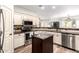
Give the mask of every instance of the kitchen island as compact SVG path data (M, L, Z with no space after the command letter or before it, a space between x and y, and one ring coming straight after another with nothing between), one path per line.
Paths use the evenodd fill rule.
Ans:
M33 35L32 40L32 53L52 53L53 51L53 36L54 35L45 33L41 33L37 35Z

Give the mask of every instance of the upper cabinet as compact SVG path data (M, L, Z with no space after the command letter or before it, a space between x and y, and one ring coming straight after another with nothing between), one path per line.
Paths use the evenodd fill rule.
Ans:
M39 17L26 14L15 13L14 18L14 25L22 25L22 24L24 20L27 21L32 21L34 23L32 24L38 27L39 27Z
M39 27L39 18L38 17L34 17L33 20L33 25L36 25L34 26Z
M17 13L15 13L14 16L14 25L22 25L22 15Z
M30 15L23 14L25 15L22 16L23 20L30 21L32 21L34 23L32 24L38 27L39 27L39 17Z

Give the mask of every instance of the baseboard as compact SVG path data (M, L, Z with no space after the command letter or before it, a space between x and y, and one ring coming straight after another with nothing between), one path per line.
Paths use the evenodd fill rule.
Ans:
M57 43L53 43L53 44L63 47L67 49L72 50L78 53L79 53L79 51L68 47L63 46Z

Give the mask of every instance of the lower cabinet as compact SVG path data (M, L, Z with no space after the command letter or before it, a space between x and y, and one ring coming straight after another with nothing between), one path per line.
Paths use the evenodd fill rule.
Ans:
M79 36L75 36L75 49L79 51Z
M24 45L25 41L25 34L23 33L19 34L15 34L14 37L14 48L20 47L20 46Z
M70 35L66 34L63 34L65 35L58 33L53 33L54 35L53 39L54 43L56 43L64 46L69 48L74 49L78 51L79 51L79 35L74 35L76 36L72 35L68 34Z
M46 36L45 35L41 35L44 36L42 39L41 36L34 36L32 37L32 53L53 53L53 35L49 36L46 38ZM45 37L45 38L44 38Z
M61 45L62 44L61 39L61 34L59 33L55 33L54 36L53 40L55 41L53 42Z

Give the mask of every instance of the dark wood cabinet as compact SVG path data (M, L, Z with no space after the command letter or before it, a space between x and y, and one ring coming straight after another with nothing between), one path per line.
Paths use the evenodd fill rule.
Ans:
M43 38L33 36L32 39L32 53L53 53L53 36L53 35L46 38L42 39Z

